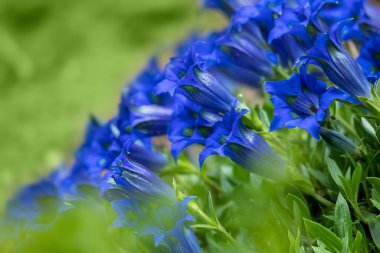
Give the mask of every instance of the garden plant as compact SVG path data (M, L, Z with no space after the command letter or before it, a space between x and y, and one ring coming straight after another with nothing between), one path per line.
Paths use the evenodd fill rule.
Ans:
M0 224L0 252L148 252L177 253L226 252L353 253L380 252L380 98L378 92L380 72L380 11L376 2L360 0L205 0L202 6L219 10L229 21L224 29L205 34L195 32L173 49L171 58L164 64L165 56L158 53L150 59L145 69L127 85L121 95L117 114L104 123L94 117L90 118L82 145L75 152L73 160L62 164L49 175L19 190L9 202ZM75 226L85 227L87 235L75 234Z

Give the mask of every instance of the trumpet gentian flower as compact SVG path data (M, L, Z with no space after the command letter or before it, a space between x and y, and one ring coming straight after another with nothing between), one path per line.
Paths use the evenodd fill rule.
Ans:
M167 94L165 94L154 96L153 91L157 84L163 80L164 76L157 63L157 58L152 58L145 70L139 74L139 75L130 85L129 89L123 93L120 104L119 113L120 124L124 125L132 129L128 130L139 136L151 136L166 134L166 129L172 115L172 111L169 106L171 99Z
M188 202L194 198L189 196L182 201L175 200L163 201L160 198L155 201L145 202L133 198L116 200L112 202L112 207L118 215L118 218L114 224L114 225L119 227L126 226L133 229L138 232L139 235L150 235L154 236L154 242L156 247L163 250L163 252L184 253L201 253L196 237L194 233L187 223L194 220L193 216L186 213L186 209Z
M275 19L275 23L273 28L270 32L268 39L268 43L272 43L273 40L278 39L287 34L290 34L297 38L297 41L301 41L304 47L312 47L312 41L318 33L324 31L324 27L319 20L319 13L322 8L327 4L335 3L335 0L323 0L319 1L304 1L284 2L282 12L280 13L278 18Z
M211 155L219 155L228 157L237 164L249 170L261 175L272 177L282 177L283 173L284 163L261 136L245 126L240 118L249 111L244 109L239 113L235 111L225 117L224 121L216 123L213 128L213 132L206 140L205 148L200 155L200 165L202 165L205 159Z
M201 252L194 234L188 225L186 221L195 221L191 215L186 214L186 209L187 203L193 198L188 198L181 202L176 200L174 192L167 184L150 170L140 165L133 162L130 158L130 147L134 142L131 140L126 142L120 155L114 162L111 169L105 174L101 188L102 195L108 200L112 202L112 206L119 216L116 225L121 226L127 226L134 229L141 235L154 235L155 239L155 245L157 246L164 242L171 252L177 253L184 253Z
M130 157L132 144L134 140L131 139L125 143L122 151L112 164L111 169L107 171L102 181L101 188L102 195L111 200L122 198L134 197L147 200L157 198L174 198L174 192L166 183L150 170L141 165L134 162Z
M380 76L380 36L374 36L364 44L361 49L359 57L357 60L358 64L359 63L367 77L372 83L375 83L376 81Z
M171 154L176 161L182 151L187 147L194 144L199 144L204 145L205 141L209 134L213 125L218 121L219 121L223 118L216 114L205 111L202 107L192 102L186 98L180 95L176 97L175 113L171 122L168 129L168 136L171 143Z
M371 95L370 88L371 90L370 84L363 73L360 67L342 46L340 35L342 28L347 22L347 20L334 25L328 33L322 34L316 40L313 47L308 51L306 56L301 57L297 65L308 64L314 64L322 68L329 79L343 90L352 95L357 96L370 97Z
M40 217L45 217L46 219L47 214L53 214L52 219L57 214L62 204L59 198L58 191L56 185L51 180L47 179L43 179L38 182L25 187L18 191L14 197L9 201L6 212L6 216L9 218L19 222L31 222L33 226L44 222L38 218Z
M262 78L274 76L272 67L277 61L276 57L266 43L260 28L256 23L250 23L242 24L232 23L228 30L216 41L218 48L215 52L215 56L224 72L225 72L235 80L255 86L257 86Z
M256 2L253 0L204 0L203 4L204 4L205 7L210 8L218 9L225 13L226 15L231 16L235 13L235 11L241 7L248 5L254 4Z
M168 125L172 117L172 113L173 113L172 109L165 106L156 105L152 104L150 105L144 105L136 107L131 106L130 110L131 126L133 131L136 135L147 136L154 136L159 135L166 134Z
M240 105L237 99L224 85L220 80L210 73L206 71L201 70L197 65L191 67L183 78L175 84L174 91L185 96L192 101L204 107L209 110L219 113L223 114L229 112L231 109L231 105L234 104L238 107ZM162 92L168 91L173 87L168 87L172 84L165 83L161 83L156 91L160 94Z
M186 51L183 47L179 50L180 55L171 58L169 63L165 66L165 78L157 86L154 91L154 95L160 95L164 94L168 92L171 95L173 95L175 90L179 83L186 75L191 68L195 66L205 71L212 67L216 63L212 56L211 58L213 52L215 48L215 40L219 37L219 33L212 33L204 39L194 42Z
M305 69L302 69L301 74L295 73L287 80L280 81L266 82L265 85L267 92L272 95L271 100L274 107L274 117L271 122L270 131L276 130L282 127L292 128L297 127L304 129L311 134L314 138L319 139L320 137L320 124L324 122L327 115L330 104L335 100L346 100L354 103L356 102L350 95L343 91L334 87L326 89L326 84L311 75L306 74Z

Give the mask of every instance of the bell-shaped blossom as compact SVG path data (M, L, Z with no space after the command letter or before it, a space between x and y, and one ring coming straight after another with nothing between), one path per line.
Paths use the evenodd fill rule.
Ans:
M185 76L179 81L175 84L174 91L179 94L182 94L195 103L200 105L214 112L223 114L229 112L233 103L239 106L237 99L224 85L217 77L213 75L209 72L201 70L198 66L192 66L187 72ZM171 87L167 87L168 83L161 83L158 92L163 92L167 91L171 89Z
M170 59L165 68L165 78L155 87L154 94L157 95L162 95L168 93L172 96L177 87L179 82L183 79L192 68L196 67L206 71L217 63L212 56L215 48L215 40L221 35L218 33L211 33L204 38L194 41L194 43L190 45L185 41L178 51L178 55ZM191 37L192 42L194 37Z
M118 218L114 224L116 226L126 226L135 230L140 236L149 235L154 236L154 245L165 252L182 253L200 253L201 251L196 237L193 231L189 226L188 222L193 222L194 220L192 215L187 214L186 209L188 202L194 198L192 196L181 201L176 200L166 201L159 200L147 202L132 198L116 200L112 202L112 206L118 215Z
M312 46L312 42L317 34L325 30L319 19L319 12L325 5L330 4L335 4L336 0L320 0L314 1L301 0L297 1L293 1L285 2L283 5L282 11L275 20L275 23L273 28L270 32L268 39L269 44L274 40L278 39L287 34L291 35L297 39L296 43L302 43L301 46L307 48Z
M62 205L62 203L59 197L57 187L52 181L48 179L43 179L36 183L27 186L18 191L16 194L8 203L6 211L6 215L9 219L13 219L19 222L28 222L33 223L30 225L36 225L41 224L45 222L50 221L56 216ZM47 218L51 218L47 220Z
M326 88L326 84L303 71L302 70L301 74L295 73L287 80L268 82L265 83L266 90L271 95L271 101L274 106L274 115L270 127L270 131L273 131L283 127L291 128L298 127L304 129L312 135L315 139L320 139L320 124L324 122L328 114L328 110L331 103L335 100L346 100L355 103L356 101L347 93L334 87Z
M343 27L348 22L347 20L334 25L328 33L322 34L318 37L313 46L309 51L308 49L306 56L301 57L297 65L308 64L314 64L320 67L331 81L340 88L350 94L355 96L370 97L371 95L371 89L370 84L363 73L360 67L343 47L340 38L340 33Z
M273 64L277 63L277 58L268 45L267 45L259 26L254 22L242 24L232 22L228 30L216 41L217 49L214 53L214 57L217 59L220 69L235 80L257 87L261 79L273 76Z
M118 215L118 219L115 223L116 226L126 226L135 230L140 235L153 235L155 239L155 245L158 246L162 244L172 252L177 253L185 253L200 252L199 244L193 232L186 221L194 221L193 217L185 212L187 204L192 198L188 198L183 201L176 200L174 190L167 185L164 181L151 171L143 166L135 163L130 158L130 147L132 140L126 143L120 155L114 162L111 169L104 176L101 186L102 196L112 202L112 206Z
M111 169L107 171L102 180L101 189L102 195L108 199L112 200L120 198L127 198L130 196L141 199L145 199L147 200L157 198L174 198L174 191L161 179L152 171L142 165L135 162L131 159L131 146L134 144L132 139L125 143L123 149L120 154L115 160L111 166Z
M244 6L251 5L255 3L255 1L253 0L203 0L203 5L208 8L218 9L219 10L226 14L226 15L231 16L235 13L236 10Z
M241 117L249 111L244 109L240 113L235 112L225 117L224 121L216 123L213 128L213 132L206 140L205 148L200 155L200 165L202 165L205 159L211 155L219 155L228 157L237 164L255 173L265 176L275 178L283 177L283 170L285 165L281 158L276 154L263 138L252 130L246 127L242 121Z
M182 151L187 147L194 144L198 144L205 145L205 140L208 136L214 124L222 119L222 117L214 113L205 111L202 107L192 102L186 98L179 94L176 98L175 110L174 108L175 113L171 122L168 129L168 137L171 143L171 154L176 161Z
M172 115L172 111L169 105L171 102L171 98L166 94L159 95L155 96L153 91L157 84L163 80L164 76L158 65L156 58L152 58L145 70L141 72L135 80L130 83L127 90L123 92L119 109L119 124L124 125L120 128L124 131L127 126L130 132L140 136L152 136L161 135L166 133L168 123L170 120Z
M115 159L119 156L125 143L136 138L129 134L122 134L117 124L118 122L115 118L103 125L92 117L87 128L86 138L81 146L76 153L74 162L68 176L62 181L62 188L69 194L79 194L78 190L82 186L87 186L98 187L103 173L110 168ZM166 157L161 154L154 151L151 146L149 137L134 141L129 148L131 153L130 157L134 162L148 167L153 171L157 171L167 164Z
M369 80L373 83L375 83L380 76L380 36L374 36L368 40L362 47L360 51L360 54L357 60L357 61L361 67L362 67L363 71Z

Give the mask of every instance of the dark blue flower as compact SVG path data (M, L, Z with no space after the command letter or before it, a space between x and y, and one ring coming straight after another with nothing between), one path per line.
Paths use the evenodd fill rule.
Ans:
M241 119L241 117L249 111L243 109L240 113L234 112L231 114L226 116L223 122L219 122L214 125L212 134L207 138L205 148L200 155L200 163L201 167L206 158L211 155L219 155L228 157L237 164L255 173L265 176L275 178L279 178L283 177L284 169L285 165L281 158L277 155L262 137L244 125Z
M170 107L163 106L152 104L150 105L144 105L135 107L131 105L130 110L131 128L132 126L133 131L136 135L145 136L154 136L166 134L168 125L172 117L173 111Z
M350 95L343 91L334 87L326 89L326 84L312 76L305 73L305 68L300 74L295 72L288 80L270 82L266 82L265 85L267 92L272 95L271 100L274 107L274 116L271 123L270 131L276 130L282 127L292 128L297 127L304 129L310 133L314 138L319 139L320 137L320 123L324 122L328 114L328 110L331 103L335 100L347 100L354 103L356 102Z
M257 4L244 7L238 10L231 22L233 24L238 28L243 27L251 32L257 39L259 34L259 30L266 42L269 38L271 32L275 25L275 17L281 15L283 11L283 1L277 1L259 1ZM287 66L295 61L299 56L303 55L304 51L295 38L288 34L284 34L275 39L272 34L270 39L272 51L278 55L282 65ZM269 55L272 62L275 62L273 55ZM266 47L260 46L256 49L265 48Z
M256 3L255 2L254 0L203 0L203 5L208 8L212 8L217 9L225 13L226 15L231 16L235 13L235 11L241 7L252 4Z
M106 198L112 200L131 197L148 200L159 198L174 198L174 192L166 183L150 170L142 165L135 162L131 159L131 148L135 141L131 139L125 143L123 149L120 154L113 163L110 170L107 171L102 180L101 187L102 195Z
M62 203L59 197L56 185L52 181L48 179L43 179L38 182L25 187L18 191L14 197L10 200L7 206L6 215L9 218L17 220L15 221L27 222L31 222L32 224L36 224L43 223L48 221L50 222L58 213L62 205ZM51 218L47 220L46 218Z
M115 159L121 154L124 143L129 142L137 137L122 132L118 126L118 118L115 118L103 125L92 117L88 125L86 137L83 143L76 153L74 163L67 177L61 181L62 188L65 194L75 195L84 194L81 190L84 186L89 187L98 187L102 176L111 166ZM167 164L166 157L154 151L151 146L151 142L149 138L141 138L132 143L129 147L130 157L134 162L148 167L151 171L157 171Z
M120 108L120 113L124 109L128 109L132 103L133 106L138 106L150 104L158 104L162 105L170 102L170 97L164 95L158 96L154 95L153 91L157 84L164 79L164 74L158 65L158 61L156 57L153 57L148 63L147 65L133 81L126 85L121 97Z
M362 8L363 8L363 0L340 0L333 3L327 5L320 11L319 15L322 20L330 26L336 23L349 18L358 17Z
M182 201L174 200L163 202L157 201L145 202L133 198L116 200L112 202L112 206L118 215L118 220L113 224L116 226L126 226L133 229L141 236L146 235L150 235L154 236L154 240L155 246L163 249L167 252L180 253L201 253L200 248L194 233L187 223L190 221L194 221L194 217L186 213L186 209L188 202L194 198L190 197L185 199Z
M172 99L166 94L154 95L153 91L157 84L163 80L164 76L157 63L157 58L152 58L145 70L140 73L138 77L126 87L130 88L123 92L119 109L118 119L121 130L123 130L127 133L133 133L140 136L150 136L161 135L166 133L168 123L171 119L172 111L168 105L170 104Z
M179 83L187 74L190 69L195 66L205 71L215 65L216 63L212 56L215 48L215 40L220 36L219 33L211 33L203 39L196 40L191 46L186 43L187 50L181 47L178 51L179 55L175 57L170 58L170 62L166 65L165 70L165 78L157 86L153 92L157 95L161 95L166 93L170 93L170 95L173 95L175 90Z
M175 113L171 122L168 129L168 136L171 143L171 154L176 161L182 151L187 147L194 144L199 144L204 145L205 141L209 134L213 125L218 121L222 119L222 117L216 114L209 112L205 111L201 106L194 103L179 94L176 98L175 110L174 108Z
M380 35L380 12L379 8L369 1L364 1L363 6L361 10L361 15L359 18L359 24L365 27L361 28L370 34L370 36L375 35Z
M175 84L174 91L185 96L189 99L198 104L214 112L223 114L229 112L231 109L231 105L236 105L236 107L241 106L237 99L224 85L220 80L210 73L202 70L196 65L190 68L182 79ZM164 92L169 90L173 87L167 87L170 85L167 83L161 83L158 92Z
M324 6L328 4L335 3L335 0L329 0L303 1L291 1L284 3L283 9L279 16L275 19L275 23L273 28L270 32L268 39L269 43L272 43L273 40L278 39L287 34L291 34L293 36L297 39L296 43L302 43L301 46L307 48L312 46L312 42L315 38L317 34L325 30L323 26L319 20L319 12Z
M228 30L216 41L218 48L214 51L214 56L218 62L218 67L229 76L238 81L255 86L259 86L261 78L267 78L273 76L273 71L272 67L277 61L276 57L267 44L264 38L260 28L256 23L252 22L253 23L240 24L232 23Z
M348 93L355 96L371 97L371 89L370 84L363 73L360 67L342 46L340 38L340 33L343 27L347 22L347 20L334 25L329 32L330 33L320 34L311 49L307 51L307 55L300 58L298 65L309 64L314 64L322 68L329 79L339 87Z
M351 26L347 26L342 32L342 39L345 40L353 39L362 43L366 41L373 35L380 35L380 12L378 8L369 1L365 0L343 0L337 2L335 6L330 6L321 11L320 15L320 19L329 25L331 25L342 20L350 18L354 18L354 21Z
M373 36L362 46L359 57L358 56L357 62L359 63L368 79L373 83L377 82L376 81L380 76L380 36Z

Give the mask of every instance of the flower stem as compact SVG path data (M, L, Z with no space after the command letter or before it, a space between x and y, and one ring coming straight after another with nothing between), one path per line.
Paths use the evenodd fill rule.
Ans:
M226 238L229 241L235 245L237 245L236 241L219 222L215 220L202 211L202 210L195 201L189 201L188 206L189 212L195 215L200 218L203 222L207 223L205 224L199 224L192 226L194 227L205 228L214 230L219 232L223 234ZM186 196L182 193L179 190L177 193L177 197L181 200L183 200Z

